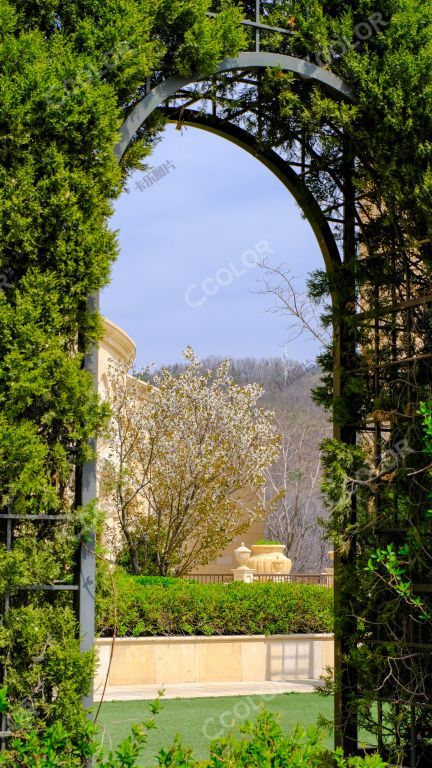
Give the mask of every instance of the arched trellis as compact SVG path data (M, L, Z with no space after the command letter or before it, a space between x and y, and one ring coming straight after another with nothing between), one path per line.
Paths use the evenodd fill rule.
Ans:
M370 272L365 297L359 299L355 265L359 262L358 233L366 219L374 217L376 212L356 198L354 179L357 161L348 137L342 140L342 156L337 171L329 165L325 169L340 194L340 199L326 206L315 197L307 183L308 159L319 160L319 151L309 143L306 137L294 137L299 146L299 157L288 159L274 149L263 146L256 135L237 124L229 117L222 119L215 110L190 110L191 105L210 99L216 105L217 97L211 94L218 78L231 77L232 87L250 77L257 85L261 73L271 66L290 73L305 83L322 88L331 98L353 101L353 91L345 82L329 71L300 58L255 50L223 62L211 78L197 75L187 78L169 77L152 88L150 84L144 97L132 110L122 128L120 141L115 150L119 163L155 109L162 109L168 118L219 134L253 154L279 178L295 198L312 226L322 251L327 271L339 274L332 292L335 314L333 358L334 402L349 401L348 391L363 378L371 388L371 401L393 385L409 393L423 363L432 359L432 350L425 346L423 355L411 338L414 314L432 303L431 293L418 278L422 269L408 259L404 279L396 284L396 265L390 264L391 277L380 275L379 255L363 241L362 270ZM349 616L347 605L350 597L343 588L343 577L355 565L357 544L354 538L349 552L336 559L336 664L337 690L335 710L337 742L342 744L346 753L355 753L358 748L356 702L360 697L356 668L345 661L350 635L356 633L356 617ZM357 412L354 417L334 420L334 436L345 445L353 446L366 435L372 435L374 460L379 468L386 446L395 444L400 427L370 414L361 415ZM87 545L82 551L80 587L80 617L84 649L90 648L93 641L93 607L94 561ZM421 764L423 746L418 744L417 711L424 703L412 696L405 699L411 709L410 721L411 741L408 759L412 766ZM85 504L96 496L96 466L94 462L84 467L82 500ZM390 526L386 518L377 531L384 543L398 541L401 529L396 520ZM400 693L404 682L377 698L378 719L382 718L382 709ZM418 648L428 653L429 646L415 635L412 625L406 628L408 649ZM86 364L97 380L97 357L94 351L87 356ZM406 253L395 237L394 262L406 259ZM357 509L355 493L346 524L355 525ZM386 643L378 629L370 641L372 646ZM187 90L202 82L209 82L207 93ZM403 337L407 339L405 357L401 358L400 347L394 340ZM378 511L381 503L380 491L376 490L375 499ZM415 408L415 398L408 394L408 407ZM97 310L97 299L92 297L92 308ZM419 591L426 585L417 584Z
M215 133L233 142L253 155L274 173L292 194L312 228L319 244L327 271L333 274L342 269L343 263L355 259L355 206L353 185L347 185L342 202L344 213L343 219L335 220L332 209L325 214L304 181L301 173L296 172L293 166L300 166L306 162L289 162L273 149L262 147L254 136L240 127L207 114L181 107L181 122ZM350 101L354 99L353 91L340 77L308 61L285 55L257 51L253 53L244 52L234 59L224 60L213 76L259 73L271 67L276 67L309 83L319 85L333 98ZM149 90L143 98L133 109L121 129L121 139L115 149L116 159L120 162L146 122L155 110L161 109L174 97L189 86L209 79L199 74L188 78L170 77ZM94 581L94 565L87 546L82 553L80 617L83 640L83 650L90 649L93 640L92 633L93 620L91 596L85 585ZM345 723L344 735L340 729L339 740L344 742L347 751L356 751L357 741L355 722L349 724L342 697L337 700L336 719L340 724ZM343 358L345 354L342 341L342 327L335 330L335 344L334 386L336 394L342 390L341 371L345 365ZM83 475L83 503L90 501L96 494L96 466L94 461L85 467ZM86 365L97 382L97 357L94 351L87 356ZM330 225L335 223L342 224L343 232L339 246ZM340 427L335 425L335 437L345 439ZM91 307L95 311L98 305L97 298L92 296ZM341 297L334 292L332 301L337 305ZM170 108L166 106L165 111L169 120ZM352 157L348 171L352 172ZM351 439L351 434L346 436L347 441ZM344 312L340 306L340 316Z
M261 52L250 53L244 52L235 58L224 60L215 71L214 76L232 72L239 72L262 71L270 67L277 67L286 72L290 72L304 79L322 85L332 95L337 98L344 98L351 101L355 98L353 91L347 83L331 72L308 61L294 57L275 53ZM150 115L168 99L187 86L208 79L197 72L196 74L183 79L175 76L168 78L147 93L140 102L136 104L121 129L121 138L115 149L115 156L120 162L129 145Z
M307 97L308 87L320 89L333 99L351 100L355 97L347 84L328 70L313 65L294 29L284 30L261 23L271 4L255 0L256 19L241 22L255 33L255 49L223 62L213 75L176 78L167 60L147 84L144 98L130 110L116 153L119 161L130 142L139 139L153 110L163 106L169 119L209 129L236 142L266 164L294 195L313 227L322 249L327 270L338 278L333 285L335 339L333 353L334 388L334 415L341 405L347 411L335 419L335 435L347 449L370 438L369 453L375 473L372 492L366 500L371 512L365 531L351 536L349 552L344 551L336 564L338 582L336 592L338 695L336 699L336 727L347 752L357 751L356 708L364 693L357 665L346 662L352 652L384 648L380 657L384 670L375 667L373 681L378 723L378 747L382 750L383 707L404 708L406 734L398 735L404 758L411 766L429 765L432 757L432 713L429 717L430 736L422 713L431 709L432 667L430 635L432 624L414 620L409 611L397 610L384 627L379 611L396 596L387 582L375 601L372 593L357 596L351 574L348 590L343 579L365 564L364 552L406 541L421 516L418 511L428 503L426 489L422 486L418 455L423 455L417 416L419 384L427 383L430 398L432 347L432 288L424 267L425 257L432 258L431 245L423 215L398 218L398 203L388 212L379 189L369 196L368 182L373 187L374 162L364 145L358 161L349 136L334 124L329 128L339 131L339 158L330 158L309 136L300 119L288 139L298 154L280 152L279 141L267 142L266 123L273 116L262 107L260 85L271 79L264 71L271 66L292 74L296 96ZM89 539L82 548L78 583L32 584L21 589L40 590L53 594L66 590L75 595L81 623L83 651L93 646L95 563ZM68 520L59 515L16 515L11 504L0 519L0 536L7 549L12 549L14 535L21 522L49 527ZM236 112L232 104L223 115L219 108L220 93L245 86L255 89L258 104ZM422 602L432 610L430 572L418 559L408 573L413 596L423 595ZM97 496L96 463L88 463L77 477L76 505L92 501ZM367 486L371 477L363 481L354 475L349 479L356 491L343 522L356 527L358 508L365 505L360 483ZM402 636L407 658L396 658L393 671L386 648L395 635ZM261 37L268 33L278 33L271 38L284 51L300 51L300 57L261 51ZM97 376L97 350L89 351L85 366ZM330 191L326 202L325 186L312 180L317 168L326 175ZM360 200L356 195L354 181L369 164L370 175L364 174ZM386 448L390 448L395 463L381 471ZM359 633L354 607L363 621L366 615L368 631ZM1 741L8 737L6 720L2 718ZM212 105L210 109L189 110L198 103ZM390 474L402 476L402 482L393 483ZM91 309L97 309L97 297L90 298ZM4 612L9 610L10 595L6 594ZM387 405L391 394L398 406ZM381 227L385 236L376 236L376 229ZM409 452L403 454L407 435ZM355 393L363 388L361 399Z

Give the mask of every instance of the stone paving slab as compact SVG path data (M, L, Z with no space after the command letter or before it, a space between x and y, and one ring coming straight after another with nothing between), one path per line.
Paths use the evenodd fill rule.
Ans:
M312 693L320 683L319 680L301 680L276 682L209 683L198 683L168 684L164 687L164 698L168 699L181 698L191 698L220 697L249 695L268 696L291 692L306 693ZM151 700L157 697L160 686L156 685L147 685L141 686L128 685L126 686L108 686L105 692L104 701L120 701ZM95 694L95 701L99 701L103 692L99 689Z

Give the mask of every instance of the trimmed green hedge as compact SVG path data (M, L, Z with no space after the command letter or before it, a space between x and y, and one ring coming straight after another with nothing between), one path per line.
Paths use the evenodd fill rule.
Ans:
M237 583L204 585L179 579L165 585L140 582L143 577L133 578L119 571L115 575L117 599L117 633L120 637L192 635L236 635L308 633L333 632L333 591L323 587L299 584L258 583L254 584ZM108 592L98 603L98 628L100 636L111 636L113 631L113 598Z
M178 586L179 579L175 577L170 577L154 575L145 575L141 576L131 577L137 584L144 586L161 586L165 588L174 586ZM192 580L182 579L181 581L184 583L192 582Z

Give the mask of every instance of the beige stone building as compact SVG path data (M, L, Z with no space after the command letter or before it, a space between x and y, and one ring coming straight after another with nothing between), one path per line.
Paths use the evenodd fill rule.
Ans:
M128 334L108 319L104 318L103 323L104 334L99 346L98 360L99 374L99 393L105 399L109 397L108 373L111 360L127 362L136 356L136 345ZM195 573L204 574L226 574L238 565L235 559L234 550L244 542L247 547L264 538L264 520L257 520L240 536L235 538L231 544L220 553L219 557L207 565L196 569ZM107 519L108 538L111 531L116 525L113 513L107 505L106 511Z
M134 342L128 334L108 319L103 318L103 337L99 345L98 359L99 373L99 392L105 400L108 395L108 373L110 360L116 360L126 362L130 359L135 357L136 353L136 346Z
M136 354L136 348L135 344L128 334L112 322L103 317L103 337L99 344L98 353L98 392L104 400L109 399L109 382L108 375L111 361L127 361L134 358ZM115 512L110 506L106 499L100 499L101 506L103 506L105 514L105 531L103 537L103 542L108 552L112 551L112 542L118 528ZM99 455L103 460L105 448L103 444L99 444Z

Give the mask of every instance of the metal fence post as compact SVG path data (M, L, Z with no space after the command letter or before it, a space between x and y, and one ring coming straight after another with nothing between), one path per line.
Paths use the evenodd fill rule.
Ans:
M81 652L93 651L95 638L95 598L96 576L96 557L95 552L96 536L93 532L81 543L79 557L79 586L78 609L81 643ZM95 500L98 494L97 479L96 437L90 439L90 446L93 452L93 457L83 465L81 479L81 505L85 506ZM94 391L98 391L98 344L94 341L85 356L84 368L92 375ZM88 308L91 313L99 312L99 293L93 293L88 300ZM83 703L86 709L93 706L93 689L88 696L84 697Z

